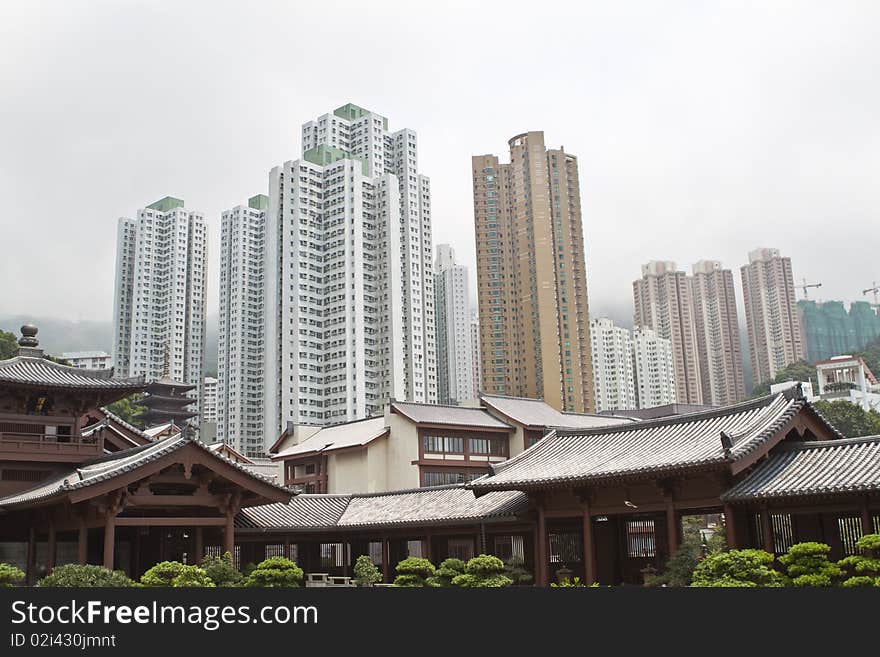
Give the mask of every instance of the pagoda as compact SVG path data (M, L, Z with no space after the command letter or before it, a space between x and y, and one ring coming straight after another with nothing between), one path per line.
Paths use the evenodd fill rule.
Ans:
M166 424L173 424L182 428L186 421L197 416L198 412L187 409L197 401L186 394L196 388L195 384L188 384L170 379L170 374L168 349L166 344L163 378L152 381L146 385L146 396L135 403L146 407L145 412L140 416L148 428Z

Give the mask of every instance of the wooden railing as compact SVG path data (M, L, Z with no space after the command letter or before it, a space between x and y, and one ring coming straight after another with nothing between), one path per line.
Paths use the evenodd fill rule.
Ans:
M100 454L103 450L102 442L95 437L67 436L61 436L53 434L35 434L11 432L0 432L0 443L4 451L11 449L18 451L37 451L52 454Z

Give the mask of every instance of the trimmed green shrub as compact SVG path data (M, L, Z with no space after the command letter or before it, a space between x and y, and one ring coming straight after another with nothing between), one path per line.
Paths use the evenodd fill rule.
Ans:
M141 584L148 587L169 587L173 586L173 580L184 571L186 567L183 563L176 561L164 561L156 564L145 572L140 579Z
M394 587L424 587L433 585L427 580L433 576L436 570L434 565L426 559L417 557L409 557L399 562L395 569L398 574L393 583Z
M244 576L239 571L235 569L232 555L227 551L222 556L214 557L206 557L202 560L201 567L213 583L218 587L233 587L240 586L244 580Z
M753 549L742 549L712 554L706 557L695 569L691 586L698 587L738 587L781 586L785 583L783 576L771 568L775 556L763 550Z
M803 542L791 546L785 555L779 556L779 562L786 567L792 585L798 587L826 587L835 585L842 576L843 572L840 566L829 561L830 545L816 542Z
M843 569L847 579L843 581L842 586L850 587L859 586L873 586L880 587L880 559L870 556L872 554L876 555L880 547L880 534L866 534L856 542L856 546L863 554L852 555L838 561L838 565Z
M512 579L505 574L506 566L500 558L491 555L481 554L468 561L463 575L456 576L452 581L452 585L465 588L481 587L503 587L512 585Z
M448 558L441 563L435 572L433 576L428 579L429 585L439 587L447 587L452 586L452 582L454 578L465 573L466 565L464 561L454 558Z
M368 555L360 555L356 560L354 567L354 582L359 586L369 586L383 580L382 574Z
M246 580L245 586L252 587L299 587L304 577L303 570L292 561L284 557L271 557L257 564Z
M601 586L599 583L595 583L588 585L582 581L579 577L565 578L562 582L556 583L557 582L550 583L550 588L597 588Z
M526 585L531 583L533 579L532 575L525 567L525 565L522 559L512 558L505 563L505 573L507 577L511 579L513 585Z
M15 566L5 563L0 563L0 588L6 588L14 586L21 583L26 577L25 573Z
M172 587L216 587L215 583L211 580L203 569L194 565L185 565L179 574L172 579L171 584Z
M123 571L112 571L101 566L76 564L67 564L55 568L52 573L37 582L37 587L72 587L77 588L100 587L129 587L138 586L135 582L128 578Z

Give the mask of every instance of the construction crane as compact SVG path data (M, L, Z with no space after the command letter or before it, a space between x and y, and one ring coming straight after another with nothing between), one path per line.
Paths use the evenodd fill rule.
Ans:
M822 283L818 283L808 284L804 278L801 285L794 286L798 289L802 290L804 295L804 300L809 300L808 292L808 288L817 288L822 286Z
M880 287L876 281L872 282L873 287L866 289L862 291L863 296L868 294L869 292L873 293L874 302L872 305L876 308L880 308L880 302L878 302L878 294L880 294Z

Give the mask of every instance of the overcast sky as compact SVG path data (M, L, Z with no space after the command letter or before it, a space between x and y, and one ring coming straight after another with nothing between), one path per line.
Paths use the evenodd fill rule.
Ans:
M116 219L168 194L205 213L210 225L209 313L216 313L220 211L267 190L269 168L300 155L300 124L349 101L388 116L391 130L409 126L419 134L420 169L431 178L435 243L452 242L462 262L474 266L470 155L505 152L511 135L543 129L548 146L564 148L579 158L592 313L631 316L631 283L648 259L676 260L683 268L702 258L718 259L737 273L753 247L775 247L792 257L795 277L822 282L821 298L862 299L861 291L880 277L880 82L879 2L675 2L413 2L176 2L3 1L0 5L0 279L0 313L107 320L112 313Z

